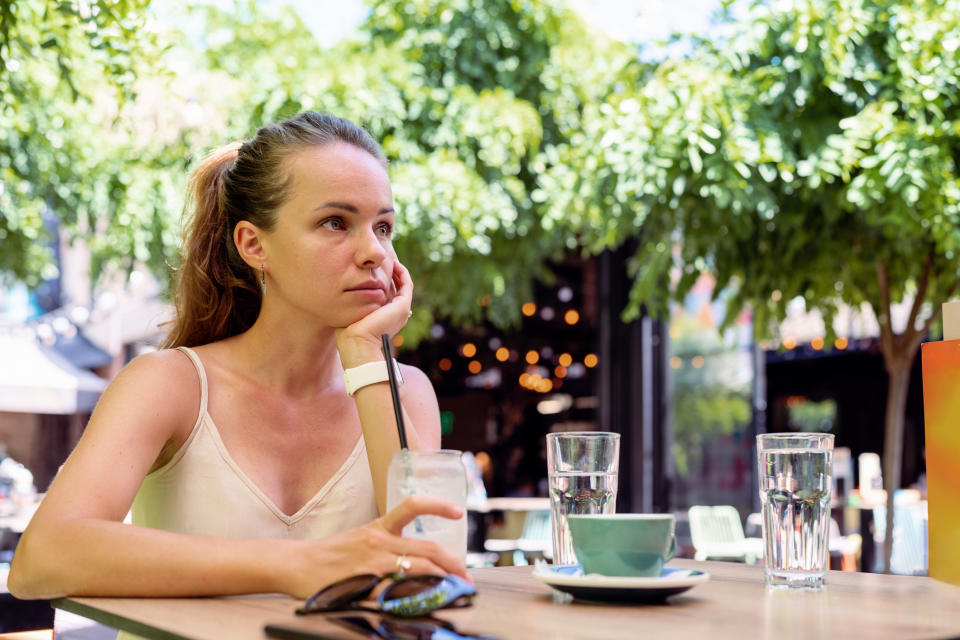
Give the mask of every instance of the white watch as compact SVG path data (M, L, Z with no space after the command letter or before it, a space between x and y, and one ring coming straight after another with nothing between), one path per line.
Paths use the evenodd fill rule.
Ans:
M390 380L385 361L374 361L355 367L344 370L343 378L345 389L348 395L353 396L357 390L368 385ZM392 360L398 384L403 384L403 379L397 361L393 358Z

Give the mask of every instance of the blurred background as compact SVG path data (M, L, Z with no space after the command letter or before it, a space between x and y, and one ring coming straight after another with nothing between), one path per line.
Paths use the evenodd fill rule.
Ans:
M423 369L434 383L442 409L444 446L471 452L475 499L547 497L544 434L561 430L611 430L623 434L618 511L671 511L679 517L682 553L697 552L687 510L700 504L733 506L748 539L758 505L754 435L774 431L824 431L836 435L835 504L839 534L858 536L844 568L880 570L871 510L895 492L910 503L924 498L924 433L917 350L921 341L941 337L936 313L957 287L960 129L957 48L960 44L960 13L949 0L902 3L879 0L555 0L218 1L80 0L0 1L0 477L4 513L11 518L42 494L79 437L102 389L127 361L158 345L171 312L168 293L178 260L186 175L206 151L305 109L334 112L365 126L386 148L398 212L397 252L417 281L414 317L394 342L402 359ZM549 552L532 528L543 501L478 506L471 548L493 562L526 562ZM15 545L16 527L6 520L5 559ZM925 572L923 555L908 571Z

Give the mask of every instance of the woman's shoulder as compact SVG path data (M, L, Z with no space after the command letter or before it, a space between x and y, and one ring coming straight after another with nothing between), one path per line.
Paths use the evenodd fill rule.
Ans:
M432 384L427 374L418 367L398 362L404 385L412 385L417 388L427 385L432 389Z
M197 373L186 354L173 350L161 350L140 355L127 363L110 384L98 403L86 431L99 438L104 434L114 434L123 437L134 431L143 443L156 443L158 452L165 443L182 440L182 433L188 433L196 421L201 395L201 387ZM137 426L131 432L131 425Z
M155 398L160 398L171 405L181 405L195 408L200 397L200 385L197 370L185 353L176 349L164 349L139 355L124 366L111 385L114 391L127 392L141 396L148 394Z
M139 355L126 364L119 375L125 375L129 377L146 378L162 378L171 377L174 381L182 380L183 374L196 370L186 353L179 349L160 349Z

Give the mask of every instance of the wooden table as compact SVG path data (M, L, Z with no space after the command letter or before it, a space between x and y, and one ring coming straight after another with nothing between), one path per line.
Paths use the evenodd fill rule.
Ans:
M712 580L660 604L632 606L557 602L550 588L531 577L532 567L510 567L473 570L479 593L472 608L440 612L438 616L450 620L461 630L494 635L505 640L535 638L563 639L710 638L800 638L942 639L960 636L960 588L927 578L829 571L827 588L817 591L768 590L763 584L761 566L676 559L670 566L707 570ZM54 606L157 640L263 640L263 625L270 623L309 628L336 638L357 637L317 616L297 617L292 613L299 602L280 596L251 596L226 598L144 599L75 598L54 601Z

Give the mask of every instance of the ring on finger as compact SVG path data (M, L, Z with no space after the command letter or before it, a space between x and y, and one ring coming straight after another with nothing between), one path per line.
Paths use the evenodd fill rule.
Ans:
M395 571L400 572L404 572L410 569L412 565L411 561L407 558L406 554L402 554L397 556L395 567Z

